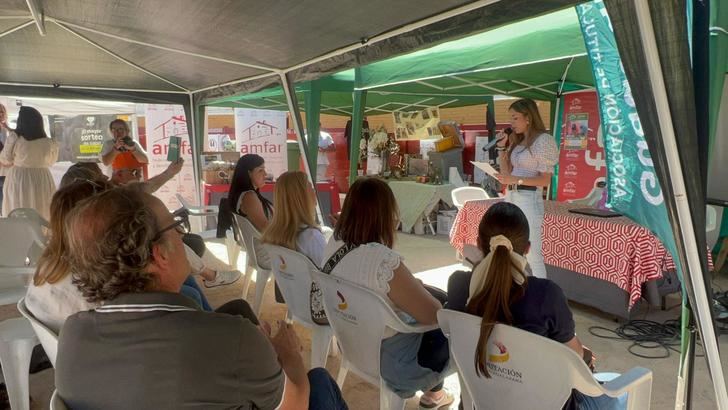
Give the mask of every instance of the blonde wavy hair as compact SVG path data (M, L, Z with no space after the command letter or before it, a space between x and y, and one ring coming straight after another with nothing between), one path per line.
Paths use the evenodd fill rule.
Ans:
M271 221L261 237L263 242L297 250L297 238L302 226L318 228L315 217L315 201L307 192L308 180L304 172L298 171L289 171L282 174L276 181L274 199L276 210Z

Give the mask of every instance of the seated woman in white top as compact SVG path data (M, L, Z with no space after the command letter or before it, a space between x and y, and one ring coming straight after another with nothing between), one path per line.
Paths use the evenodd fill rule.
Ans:
M323 259L328 266L335 265L328 273L366 287L380 294L404 320L410 323L437 324L437 311L443 307L411 273L405 265L401 256L392 249L398 220L398 210L392 191L384 181L374 178L360 178L351 186L345 200L332 237L325 250ZM426 408L439 408L452 401L452 395L442 390L442 382L450 371L448 343L441 331L437 329L423 334L404 334L392 332L382 343L380 360L382 377L389 387L402 397L409 397L419 390L425 391L419 404ZM344 257L331 258L340 251L344 251Z
M322 266L326 239L315 219L316 194L311 184L304 173L300 171L290 171L282 174L276 182L274 201L278 205L271 221L262 236L262 241L297 251L305 255L318 267ZM312 285L311 309L312 318L316 324L328 324L322 305L320 290L316 284Z
M237 162L231 182L231 186L228 196L229 202L235 212L247 218L260 233L264 231L273 215L273 207L270 201L263 197L258 190L265 185L266 172L264 159L258 155L254 154L245 154Z

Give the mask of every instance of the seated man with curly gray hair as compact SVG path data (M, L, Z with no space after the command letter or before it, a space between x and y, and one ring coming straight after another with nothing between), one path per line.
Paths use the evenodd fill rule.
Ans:
M128 188L115 188L88 199L75 207L66 221L66 233L74 282L89 301L103 303L101 307L71 316L61 329L56 368L56 389L69 408L128 409L175 409L189 407L212 409L232 408L259 409L297 409L302 408L347 409L338 388L325 369L314 369L307 373L300 354L300 342L291 326L282 322L276 336L271 337L269 325L257 326L245 317L198 310L198 304L178 293L190 269L183 247L181 221L174 218L160 200L148 194ZM201 354L198 346L209 346L208 354Z

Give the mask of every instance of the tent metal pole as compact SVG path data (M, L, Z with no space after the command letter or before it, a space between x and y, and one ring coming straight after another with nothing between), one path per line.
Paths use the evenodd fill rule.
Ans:
M306 145L304 141L304 128L293 82L288 78L287 74L279 73L281 84L286 96L293 127L296 133L300 152L303 161L305 174L316 190L315 180L310 168L307 156ZM318 220L322 223L326 222L324 221L317 194L316 209Z
M353 184L358 176L358 169L360 154L360 144L362 136L362 129L366 105L367 90L357 90L356 87L353 93L352 124L351 129L349 158L350 160L349 185ZM355 70L355 86L358 86L361 79L361 70L358 66Z
M44 16L41 5L40 5L38 0L26 0L27 5L41 36L46 36L46 31L44 21Z
M132 89L124 88L100 87L65 85L61 85L60 88L65 89L95 90L102 91L138 92L145 93L155 93L178 94L188 95L189 92L169 90ZM4 82L0 82L0 85L9 86L34 87L41 88L59 88L52 84L42 84L22 83Z
M660 129L665 146L665 151L668 167L669 182L673 190L679 228L684 245L685 258L688 266L684 266L685 278L688 283L688 291L692 288L694 307L696 311L698 328L704 348L708 366L712 381L717 403L719 409L728 409L728 397L711 311L711 304L707 297L707 290L703 281L700 254L706 251L698 249L685 183L681 168L681 164L665 85L648 0L635 0L635 15L639 24L639 30L645 58L659 122Z
M134 68L173 86L188 93L191 92L187 88L173 82L140 66L126 59L106 48L100 45L84 36L68 27L56 21L53 22L53 23L89 44Z
M202 173L200 169L199 159L200 149L197 142L197 121L198 121L196 109L193 99L193 94L189 93L190 118L191 130L188 130L188 135L192 149L193 157L192 155L193 172L195 187L199 204L203 205L205 201L202 201L202 193L200 184L200 180L202 177Z
M274 68L268 67L236 61L187 51L159 45L157 44L136 40L126 37L113 34L83 26L55 18L48 18L49 21L58 22L77 29L89 32L129 43L145 46L171 52L209 60L214 61L242 66L261 70L274 72L278 70Z
M32 20L14 27L2 32L0 32L0 37L3 37L17 31L34 24L34 20L33 22Z
M305 101L306 132L307 158L309 162L309 167L311 170L313 180L317 183L318 171L317 167L318 161L318 144L320 132L321 89L319 81L315 80L310 82L310 92L306 93L304 97Z

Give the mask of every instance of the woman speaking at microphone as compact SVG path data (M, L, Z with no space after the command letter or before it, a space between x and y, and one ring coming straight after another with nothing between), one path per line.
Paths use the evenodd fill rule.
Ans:
M544 215L543 189L550 184L555 164L558 160L558 148L553 137L547 133L535 102L530 99L521 99L514 102L509 108L512 130L509 134L501 133L496 147L501 166L498 181L507 187L506 200L518 206L526 215L530 229L530 252L526 255L533 277L547 278L542 251L542 227Z

